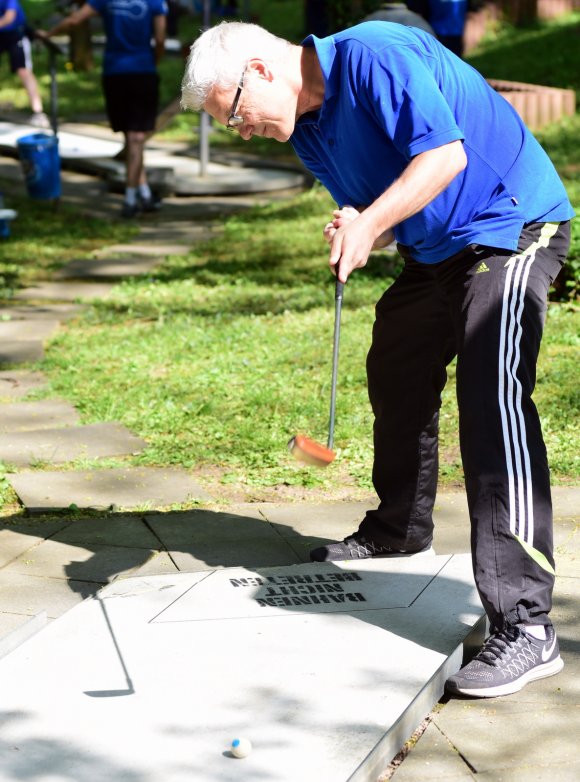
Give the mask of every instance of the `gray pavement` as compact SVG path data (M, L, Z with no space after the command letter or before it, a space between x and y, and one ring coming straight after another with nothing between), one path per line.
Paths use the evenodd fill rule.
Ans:
M0 522L0 639L17 630L25 637L27 625L36 631L42 611L51 622L106 585L121 578L207 571L232 567L258 567L307 563L309 548L329 539L341 539L355 528L373 498L363 502L291 503L254 503L224 507L219 498L204 498L196 510L176 512L162 506L163 498L157 497L156 501L123 513L79 511L77 515L20 516ZM532 684L515 696L492 700L444 699L420 727L420 731L380 778L422 782L429 779L542 780L580 778L580 767L573 737L580 732L580 632L577 619L580 600L580 487L554 488L555 540L558 573L553 614L566 667L560 675ZM197 238L205 238L212 229L206 224L217 212L241 210L262 199L285 198L284 191L264 195L169 198L161 213L141 224L141 233L134 242L107 251L105 258L156 256L185 250ZM436 529L434 545L437 555L469 553L469 526L465 495L460 492L439 494L435 510ZM107 192L106 183L84 173L63 172L63 198L101 214L117 215L121 198ZM0 402L14 403L44 382L39 373L10 369L0 373ZM79 311L46 300L2 309L17 318L63 319ZM22 188L20 168L13 159L0 158L0 179L7 178ZM107 495L105 505L115 505L113 495ZM71 477L73 471L59 473Z

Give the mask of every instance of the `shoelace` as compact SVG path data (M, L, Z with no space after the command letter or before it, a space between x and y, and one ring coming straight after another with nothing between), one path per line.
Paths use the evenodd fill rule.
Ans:
M485 643L483 647L478 654L474 658L490 665L496 665L507 649L521 637L525 635L518 627L509 627L504 630L494 633Z

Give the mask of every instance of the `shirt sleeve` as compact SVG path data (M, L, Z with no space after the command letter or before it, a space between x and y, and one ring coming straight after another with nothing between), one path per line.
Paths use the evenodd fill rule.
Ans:
M410 46L388 47L371 57L367 68L363 71L358 97L362 104L375 118L400 153L408 160L423 152L457 140L463 140L463 135L426 59L430 56Z

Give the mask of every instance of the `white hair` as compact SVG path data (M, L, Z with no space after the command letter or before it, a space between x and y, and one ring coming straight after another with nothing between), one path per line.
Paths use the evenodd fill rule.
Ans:
M182 83L182 92L181 105L183 109L197 110L203 107L213 87L225 90L237 86L245 66L249 59L256 57L270 62L284 58L292 44L281 38L277 37L258 25L238 22L223 22L204 32L191 46Z

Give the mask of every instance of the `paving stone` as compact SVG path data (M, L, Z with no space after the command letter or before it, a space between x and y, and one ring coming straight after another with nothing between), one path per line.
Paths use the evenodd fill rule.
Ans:
M147 515L147 522L169 551L179 570L190 572L207 569L240 566L257 567L271 565L294 564L308 559L297 554L295 547L281 537L278 531L262 517L260 510L247 505L247 515L200 510L189 511L185 513Z
M67 301L71 302L106 298L111 292L113 284L104 283L72 282L61 281L63 282L44 282L15 292L13 298L17 300L32 301Z
M135 576L143 577L148 576L155 576L176 573L180 571L168 552L160 551L162 552L153 552L150 557L143 565L139 567L132 573L130 577Z
M86 260L82 259L74 260L67 264L55 274L55 278L66 279L86 279L93 280L123 278L148 273L160 263L160 259L153 257L126 257L124 258L104 258L97 260Z
M44 303L35 305L25 305L6 307L0 308L0 318L3 320L12 319L31 320L35 319L40 320L54 320L63 321L71 319L75 317L86 309L83 305L59 303Z
M142 468L115 468L117 469L67 472L54 472L48 471L23 473L6 476L29 512L40 512L71 507L104 509L109 507L146 509L162 508L192 499L209 499L208 495L191 477L186 471L174 469Z
M24 370L0 371L0 402L4 399L13 399L22 398L32 391L40 390L45 388L47 384L46 376L39 372Z
M263 539L270 541L279 540L280 535L269 522L264 519L259 509L246 506L248 510L244 514L238 513L219 512L200 509L183 512L159 514L146 514L146 520L159 538L168 549L198 543L209 544L224 541L258 540Z
M51 539L40 543L34 548L11 562L0 571L1 575L18 573L22 575L103 583L109 582L121 574L129 574L146 562L150 555L150 551L143 548L135 548L96 544L74 545Z
M243 539L238 541L229 540L222 540L215 543L203 543L169 549L169 554L181 572L204 571L235 567L247 567L251 568L286 565L294 565L306 561L299 557L290 545L281 539L274 541L262 539L247 540Z
M36 340L8 340L0 342L0 364L15 364L39 361L43 359L45 354L42 341Z
M59 320L49 320L33 319L29 320L23 319L16 319L14 320L4 321L0 320L0 340L45 340L51 337L57 329L59 325Z
M154 256L158 259L167 255L180 255L187 254L191 248L191 241L187 244L175 242L167 241L156 242L151 240L141 242L137 241L121 245L112 245L107 248L108 253L148 256Z
M49 399L44 400L25 402L15 402L10 404L0 405L0 433L46 429L76 425L79 420L79 414L75 407L65 400Z
M32 520L4 523L0 525L0 568L33 548L41 542L63 529L70 524L69 520L60 519L55 521L41 521Z
M146 448L146 442L137 437L119 423L101 423L66 428L39 430L0 435L0 460L16 466L31 466L39 463L58 464L81 458L98 458L102 457L135 454ZM11 476L10 480L18 493L16 485L20 476ZM39 473L35 473L31 483L36 483L40 481Z
M4 569L0 573L0 604L5 609L9 609L11 613L23 616L33 616L39 612L45 610L50 618L55 618L61 615L90 595L94 595L103 585L103 580L67 580L64 576L53 577Z
M161 543L145 523L143 518L137 515L131 516L124 516L120 514L116 514L108 518L90 518L74 520L65 528L53 535L51 539L69 544L82 545L102 544L123 547L153 549L158 548Z

